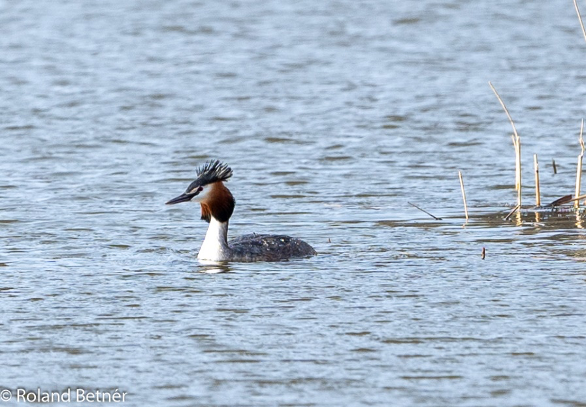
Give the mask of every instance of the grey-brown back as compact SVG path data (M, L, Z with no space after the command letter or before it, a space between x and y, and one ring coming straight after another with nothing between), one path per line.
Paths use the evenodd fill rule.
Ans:
M307 257L318 254L309 244L299 239L284 235L248 234L236 238L230 241L229 245L232 253L230 258L235 261L245 262L266 261L270 262L287 260L292 258Z

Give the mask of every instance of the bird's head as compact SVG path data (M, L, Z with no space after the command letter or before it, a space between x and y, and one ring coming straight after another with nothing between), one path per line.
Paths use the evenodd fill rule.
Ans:
M202 214L202 218L209 222L212 216L222 222L227 221L232 214L235 202L233 197L228 189L223 185L223 181L228 180L233 174L231 168L217 160L207 162L197 170L197 177L188 187L184 193L168 201L167 205L191 201L198 202L201 204Z

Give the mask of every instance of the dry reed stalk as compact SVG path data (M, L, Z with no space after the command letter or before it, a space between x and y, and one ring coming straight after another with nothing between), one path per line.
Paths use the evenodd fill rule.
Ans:
M582 19L577 2L576 0L573 0L575 8L576 11L579 19L580 25L585 39L586 41L586 32Z
M552 159L552 163L554 175L557 174L557 167L554 159Z
M410 202L408 202L408 204L414 207L430 216L436 220L442 220L442 218L437 217L425 210L414 204Z
M579 140L581 148L581 152L578 157L578 161L576 177L575 197L579 197L580 195L581 184L582 166L583 158L585 150L585 146L583 136L584 121L582 118L581 124ZM579 208L580 204L578 199L574 203L574 208Z
M510 212L505 218L504 220L506 221L507 220L520 208L520 206L518 203Z
M464 206L466 222L469 218L468 212L467 203L465 191L462 174L460 170L459 173L459 177Z
M576 179L576 185L575 196L578 197L580 196L581 176L582 171L582 167L583 155L579 155L578 158L577 174ZM579 208L580 204L579 205L579 200L578 200L574 202L574 208Z
M502 100L500 96L490 81L489 80L489 85L499 101L509 120L513 129L513 133L512 138L515 151L516 161L516 177L515 188L517 192L517 205L521 207L521 151L520 138L517 131L513 120L506 106Z
M515 151L515 164L517 184L517 203L520 207L521 205L521 142L518 138L517 141L517 148Z
M539 170L538 159L537 154L534 154L534 162L535 182L536 206L540 206L541 205L540 196L540 187L539 174Z
M513 134L511 136L513 143L515 154L515 189L518 193L518 204L519 202L519 198L521 187L521 167L520 156L521 158L520 149L520 141Z

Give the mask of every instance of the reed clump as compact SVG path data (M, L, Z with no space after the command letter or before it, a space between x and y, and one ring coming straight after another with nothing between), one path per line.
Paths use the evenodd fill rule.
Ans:
M560 198L545 206L541 206L541 196L538 159L537 154L534 154L535 195L535 206L530 210L539 211L546 211L572 202L574 210L580 211L580 202L584 197L580 196L581 186L582 163L585 151L585 145L583 137L584 120L582 118L579 136L579 141L581 150L578 159L574 197L568 195ZM521 147L520 138L513 120L505 104L493 85L489 81L489 85L500 103L508 118L513 130L512 138L515 155L515 189L517 193L517 204L505 219L508 219L516 211L522 209L522 203L521 162ZM555 175L557 173L556 162L552 158L552 163ZM581 26L586 38L586 33L580 17ZM576 6L579 15L578 7Z

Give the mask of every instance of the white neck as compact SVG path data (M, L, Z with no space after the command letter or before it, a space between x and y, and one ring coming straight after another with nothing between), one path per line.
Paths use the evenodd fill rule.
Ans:
M220 222L212 216L209 225L205 238L198 255L198 259L212 261L223 261L228 259L230 254L230 249L227 242L228 225L228 221L224 222Z

